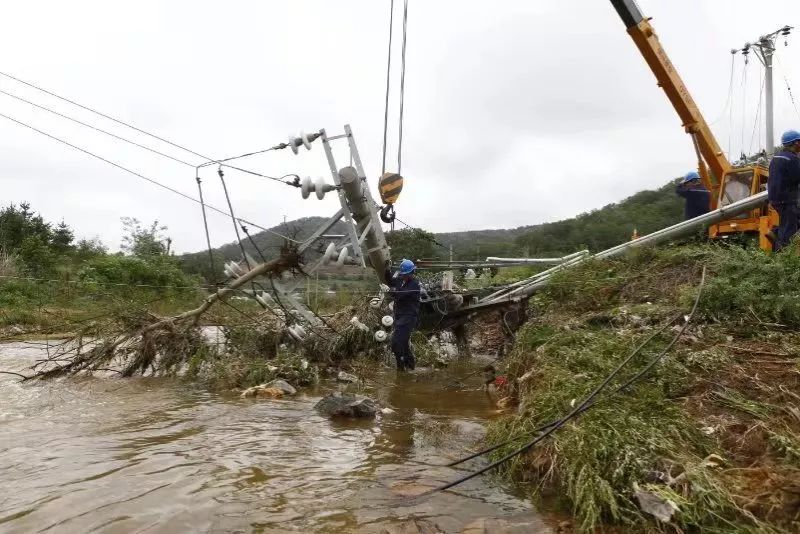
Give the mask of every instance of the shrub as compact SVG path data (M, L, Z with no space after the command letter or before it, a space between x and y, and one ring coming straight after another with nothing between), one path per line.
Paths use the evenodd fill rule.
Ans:
M196 290L199 286L198 281L181 270L177 261L171 257L155 256L146 259L137 257L114 255L97 257L87 261L77 274L79 281L86 286L103 285L123 291L137 287L143 287L150 288L160 293L186 293Z

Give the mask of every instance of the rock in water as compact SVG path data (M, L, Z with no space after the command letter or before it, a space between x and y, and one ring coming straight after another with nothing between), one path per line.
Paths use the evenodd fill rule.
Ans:
M294 395L298 392L294 387L287 382L281 379L277 379L270 382L265 386L268 388L275 388L280 390L286 395Z
M257 390L256 397L272 398L280 398L284 396L284 392L280 389L272 387L260 388L262 389Z
M240 396L243 397L256 397L279 398L284 396L284 391L276 387L272 387L266 384L263 384L251 387L242 392Z
M342 371L340 371L337 376L337 380L341 382L350 383L354 383L359 381L358 377L352 374Z
M399 524L386 527L381 531L381 534L444 534L444 531L436 524L426 520L412 519L403 522Z
M526 513L518 515L496 518L485 518L477 520L465 526L461 533L464 534L507 534L552 533L553 531L542 519L535 514Z
M376 402L371 399L364 397L357 397L353 394L349 393L334 392L323 398L315 405L315 409L323 415L330 417L373 418L378 410L378 406Z

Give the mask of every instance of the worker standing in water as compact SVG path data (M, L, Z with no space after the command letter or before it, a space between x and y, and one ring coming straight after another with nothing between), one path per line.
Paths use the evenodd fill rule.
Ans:
M788 245L794 235L798 230L798 219L800 212L798 208L798 184L800 184L800 158L798 154L800 150L800 132L793 130L784 132L781 138L782 149L775 154L770 162L768 184L768 197L770 205L776 210L779 216L779 224L773 250L777 252Z
M389 294L394 300L393 308L394 323L391 347L396 359L396 364L399 371L415 369L415 360L410 341L411 334L417 325L420 307L421 288L419 282L413 277L417 267L411 260L403 259L394 277L388 268L386 274L387 283L390 287Z
M689 220L709 212L710 208L710 193L701 182L699 174L695 171L687 173L676 188L676 194L685 199L684 216L684 220Z

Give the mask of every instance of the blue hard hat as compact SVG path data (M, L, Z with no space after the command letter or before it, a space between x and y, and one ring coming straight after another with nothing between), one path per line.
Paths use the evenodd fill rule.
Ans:
M400 264L399 269L399 273L403 275L409 274L413 273L416 269L415 265L412 261L407 259L403 259Z
M781 139L781 144L785 146L793 143L800 140L800 133L796 130L788 130L782 134Z
M681 182L682 183L687 183L694 180L700 180L700 175L695 171L691 171L686 174Z

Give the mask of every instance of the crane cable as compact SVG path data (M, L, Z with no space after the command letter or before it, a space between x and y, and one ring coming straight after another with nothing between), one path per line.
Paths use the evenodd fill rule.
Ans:
M404 0L403 10L401 56L399 102L398 135L397 170L397 174L402 174L402 155L404 108L405 76L406 70L407 31L408 9L408 0ZM390 0L390 11L388 35L388 45L386 75L385 103L384 114L382 154L382 174L386 174L386 164L388 133L390 88L391 86L391 69L393 34L394 0Z
M391 56L392 46L393 24L394 0L390 0L390 9L388 47L387 63L386 82L385 102L383 135L382 158L382 176L386 171L386 154L387 142L388 120L388 116L390 89Z
M406 62L407 25L408 0L404 0L403 22L402 31L403 40L402 41L401 66L400 93L400 99L398 135L398 174L402 175L402 153L403 131L404 105L404 92L405 84Z

